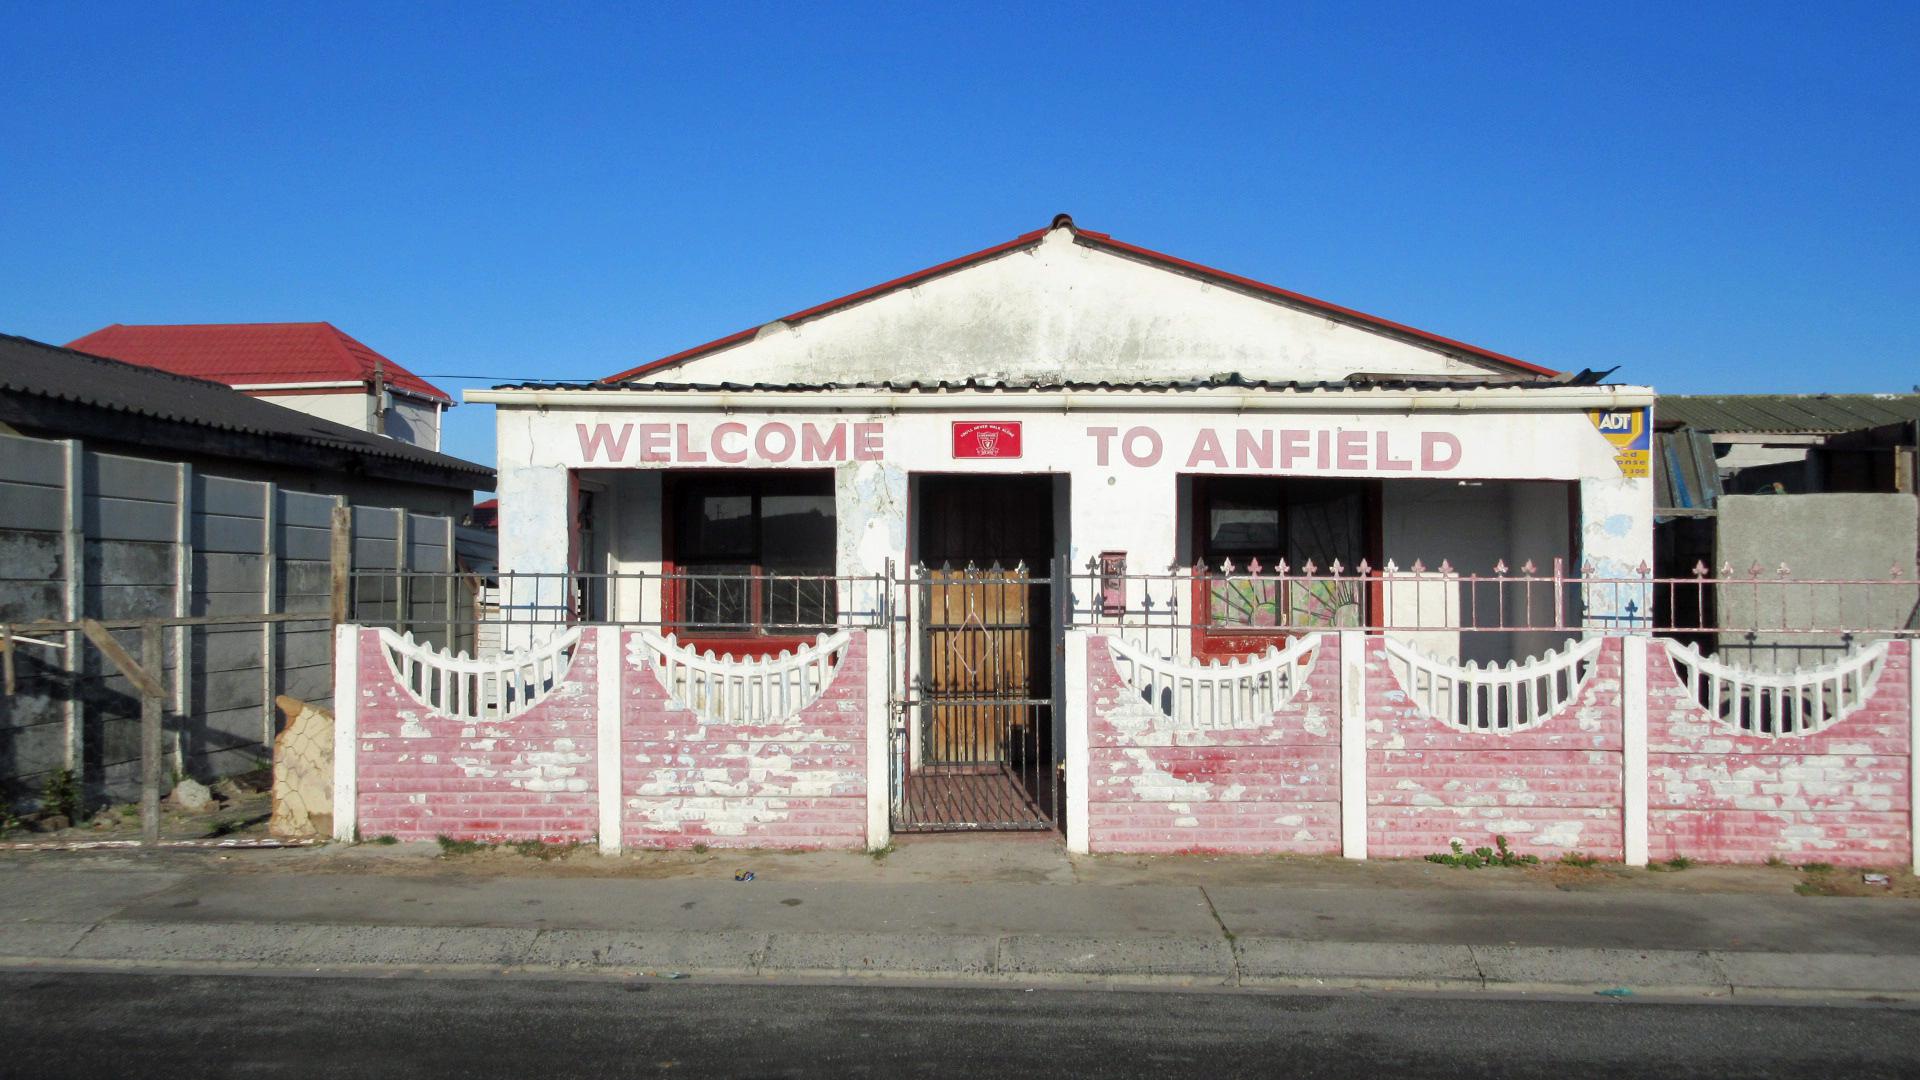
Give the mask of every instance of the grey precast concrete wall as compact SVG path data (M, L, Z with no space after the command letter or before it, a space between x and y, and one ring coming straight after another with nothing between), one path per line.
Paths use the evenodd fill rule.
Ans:
M1722 632L1718 651L1723 659L1762 670L1783 670L1833 661L1858 643L1888 636L1872 630L1915 629L1920 615L1920 584L1916 584L1916 552L1920 547L1920 500L1909 494L1726 495L1718 504L1716 564L1733 566L1736 577L1746 577L1754 564L1762 566L1762 577L1778 581L1782 563L1789 569L1783 584L1720 586L1717 597L1719 624L1724 627L1756 627L1753 632ZM1773 629L1790 626L1853 627L1869 631L1857 635L1781 633ZM1887 582L1898 572L1900 584L1794 585L1796 581L1845 579Z
M79 443L0 435L0 623L313 612L313 621L174 627L163 630L169 766L203 779L251 769L266 761L278 720L273 698L283 694L326 705L331 695L332 516L342 497L284 490L271 483L206 475L186 464L91 452ZM0 697L0 806L32 802L54 770L73 768L93 798L126 799L137 793L139 697L129 682L79 633L40 635L64 648L16 645L16 693ZM353 514L355 569L447 572L453 569L450 519L398 509L354 507ZM385 605L368 609L369 621L414 622L438 644L450 620L441 590L395 586ZM136 658L141 651L139 630L123 630L114 635Z

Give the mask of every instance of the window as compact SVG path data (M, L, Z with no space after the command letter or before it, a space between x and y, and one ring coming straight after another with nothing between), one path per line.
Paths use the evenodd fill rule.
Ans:
M1267 578L1284 558L1290 575L1300 575L1310 560L1317 576L1327 575L1336 559L1348 574L1367 556L1372 546L1369 526L1375 485L1370 481L1309 478L1200 478L1195 479L1195 501L1199 522L1197 550L1211 574L1197 586L1208 626L1258 634L1257 628L1298 628L1363 625L1365 590L1360 582L1309 581L1281 582ZM1241 576L1255 559L1260 565L1262 577ZM1219 573L1230 559L1234 573Z
M736 633L794 636L832 627L836 613L834 572L835 516L831 474L810 472L681 474L671 478L673 585L673 624L680 629L706 633Z

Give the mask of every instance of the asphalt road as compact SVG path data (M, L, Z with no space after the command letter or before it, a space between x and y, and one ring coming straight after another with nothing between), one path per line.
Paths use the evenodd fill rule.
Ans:
M409 1078L691 1076L787 1077L916 1076L987 1078L1055 1075L1346 1078L1493 1077L1911 1077L1920 1074L1920 1011L1883 1008L1503 1000L1494 998L1043 990L496 978L375 978L0 972L0 1076L25 1078L333 1076L405 1076Z

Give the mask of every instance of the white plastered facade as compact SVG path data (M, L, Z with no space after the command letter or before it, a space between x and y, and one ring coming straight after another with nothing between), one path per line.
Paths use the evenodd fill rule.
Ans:
M1460 379L1516 374L1479 356L1085 244L1058 227L1033 244L797 323L775 322L733 344L634 380L708 386L704 389L530 389L469 392L468 400L498 405L501 569L562 574L574 560L569 505L583 481L606 498L604 564L573 569L633 571L660 567L662 472L703 469L832 469L836 496L836 573L877 575L911 560L913 477L938 473L1046 473L1062 477L1062 552L1076 569L1101 552L1123 552L1133 572L1156 572L1189 557L1186 494L1194 476L1247 475L1368 477L1382 480L1378 528L1385 557L1488 573L1494 561L1591 564L1599 574L1629 576L1652 561L1652 481L1626 477L1588 410L1651 409L1652 391L1637 386L1467 386L1433 389L1274 389L1221 386L1190 389L711 389L710 384L924 383L973 377L1042 382L1201 380L1226 372L1268 382L1340 382L1357 373ZM1020 457L956 457L955 423L1017 422ZM1458 636L1439 631L1430 646L1458 652ZM1514 640L1521 652L1552 643Z

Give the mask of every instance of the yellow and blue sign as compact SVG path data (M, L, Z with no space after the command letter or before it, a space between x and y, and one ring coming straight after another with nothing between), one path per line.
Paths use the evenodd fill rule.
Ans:
M1628 408L1587 411L1598 432L1614 446L1616 462L1625 478L1646 478L1650 476L1651 438L1648 408Z

